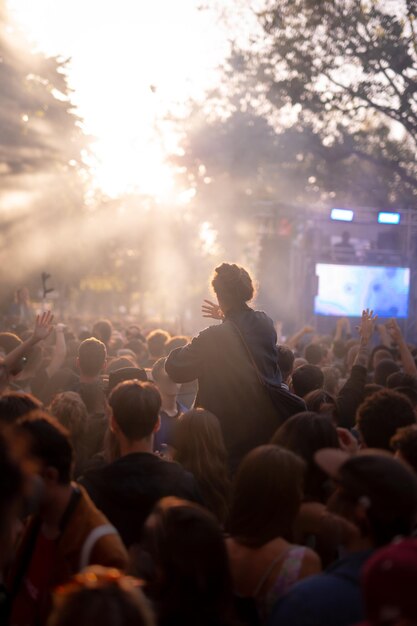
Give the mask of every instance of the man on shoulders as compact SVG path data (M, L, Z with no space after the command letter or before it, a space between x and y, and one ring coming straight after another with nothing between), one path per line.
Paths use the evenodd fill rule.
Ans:
M160 425L159 413L161 405L160 395L154 384L135 381L126 381L118 385L113 391L109 400L112 413L111 426L120 448L121 457L106 467L86 473L81 482L86 488L96 505L104 512L119 531L127 547L139 541L144 522L158 500L166 496L174 496L193 501L202 502L193 476L176 463L165 461L153 453L154 435Z

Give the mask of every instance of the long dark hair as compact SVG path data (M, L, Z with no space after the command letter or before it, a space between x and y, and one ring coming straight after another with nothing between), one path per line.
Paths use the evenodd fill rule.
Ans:
M323 502L327 499L328 493L325 486L328 482L328 477L317 465L314 460L314 453L323 448L339 448L339 442L336 428L331 417L308 411L294 415L290 418L277 430L272 439L271 443L290 450L301 457L307 465L304 487L306 499Z
M228 473L227 462L227 455L219 422L217 418L211 413L202 409L196 409L187 412L177 421L174 436L175 460L193 474L199 485L203 499L207 507L221 523L225 523L228 515L231 486Z
M153 601L157 612L159 625L181 624L181 626L220 626L228 626L234 624L232 579L229 568L228 556L222 531L214 516L200 506L168 496L159 502L145 525L142 545L154 563L153 573L147 581L147 592Z
M304 462L292 452L274 445L265 445L252 450L242 461L235 478L229 526L230 534L240 543L247 546L257 548L278 537L282 537L288 540L292 540L292 528L302 500L302 491L304 468Z

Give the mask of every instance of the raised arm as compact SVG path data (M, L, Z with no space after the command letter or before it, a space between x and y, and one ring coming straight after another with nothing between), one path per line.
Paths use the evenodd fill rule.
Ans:
M415 363L414 359L402 334L400 327L395 319L391 319L386 325L388 331L392 339L399 348L400 355L404 371L404 372L416 377L417 377L417 367Z
M55 344L53 353L51 361L47 367L46 372L49 378L50 378L60 369L64 362L66 357L67 351L64 332L65 326L62 324L57 324L55 328L56 336Z
M313 333L316 330L311 326L305 326L301 329L286 341L286 345L292 349L296 348L296 347L301 339L302 338L307 334Z
M27 352L35 345L49 336L53 329L52 321L54 317L50 311L48 311L36 317L35 327L31 336L25 341L7 355L2 362L2 366L6 368L9 372Z
M373 315L373 311L364 310L362 314L361 322L358 328L360 339L359 351L356 357L349 377L345 384L339 392L337 399L337 405L339 417L339 425L346 428L350 428L354 426L356 410L364 398L364 391L367 375L368 351L369 343L374 331L376 316Z

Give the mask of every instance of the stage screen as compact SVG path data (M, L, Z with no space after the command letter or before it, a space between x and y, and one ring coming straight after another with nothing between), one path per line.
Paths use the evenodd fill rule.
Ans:
M363 309L370 308L380 317L395 317L402 318L407 317L410 280L410 269L401 267L362 266L331 264L316 264L316 274L318 278L318 294L315 298L314 312L318 315L359 317Z

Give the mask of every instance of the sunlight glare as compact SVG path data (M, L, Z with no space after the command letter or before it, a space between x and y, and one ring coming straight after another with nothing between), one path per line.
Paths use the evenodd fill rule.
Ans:
M93 169L96 183L104 192L114 196L129 190L137 190L141 193L163 196L173 192L174 174L165 162L166 149L175 145L176 137L169 136L169 130L157 130L159 122L167 110L192 98L201 98L205 90L215 84L217 67L227 53L229 46L226 31L221 28L210 12L198 10L200 3L196 0L182 0L176 3L171 0L143 1L121 0L117 3L105 0L8 0L8 5L17 22L28 36L45 53L71 59L68 68L69 82L73 91L72 97L84 122L84 131L96 138L92 148L96 157Z

